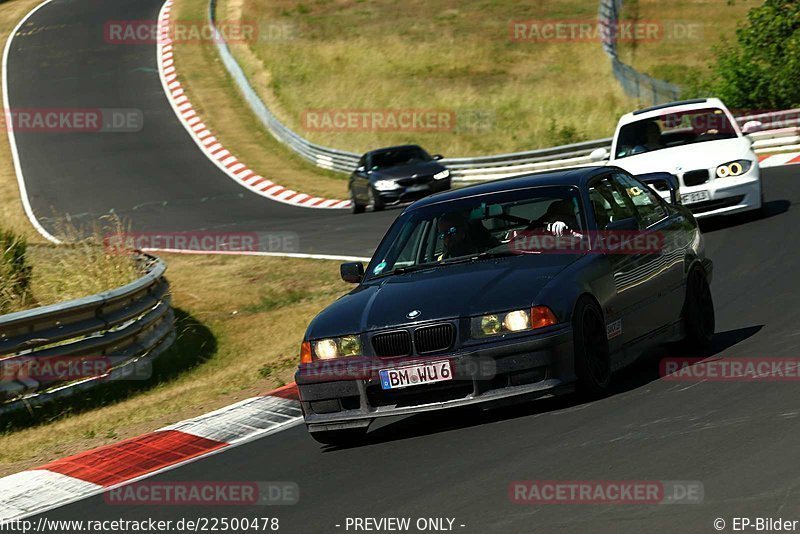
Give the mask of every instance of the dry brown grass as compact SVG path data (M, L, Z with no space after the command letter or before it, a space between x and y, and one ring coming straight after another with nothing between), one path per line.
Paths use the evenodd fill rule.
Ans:
M293 29L294 39L278 40L261 39L232 47L259 92L286 124L316 142L361 152L378 146L417 141L433 152L453 156L486 154L530 149L610 134L619 115L637 104L624 96L610 73L609 62L598 42L516 42L509 40L509 23L513 20L542 19L590 19L597 16L597 3L593 0L560 0L522 4L508 0L494 2L447 0L432 3L422 0L398 3L391 0L322 2L226 0L219 10L218 19L255 21L262 29L284 25ZM455 130L443 132L319 132L304 130L303 111L314 109L432 109L452 111L458 117L468 117L472 111L484 112L489 120L469 127L460 123Z
M748 9L763 3L759 0L738 0L734 2L727 0L673 0L666 2L658 0L625 1L622 17L629 20L638 18L642 20L655 22L664 29L665 40L657 40L637 43L631 42L623 43L620 49L623 61L648 74L680 84L690 83L693 77L706 72L706 68L713 59L713 48L724 40L734 40L736 25L745 20Z
M192 42L188 43L176 43L174 50L176 65L182 84L194 107L213 132L234 155L264 177L278 184L304 193L330 198L347 198L346 175L322 170L297 156L278 142L263 128L239 94L218 56L215 45L209 42ZM183 0L176 3L172 13L175 20L206 20L207 0Z

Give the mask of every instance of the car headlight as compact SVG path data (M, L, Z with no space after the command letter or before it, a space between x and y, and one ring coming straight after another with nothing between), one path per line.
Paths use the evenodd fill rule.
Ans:
M399 187L395 181L389 180L377 180L374 184L375 189L380 191L384 191L396 189Z
M440 172L436 174L432 177L436 180L439 180L447 178L450 176L450 171L446 169L446 170Z
M354 335L335 338L319 340L313 343L314 354L318 359L327 360L345 357L352 357L362 355L362 350L360 338Z
M529 310L516 310L504 313L492 314L471 318L471 334L473 338L482 338L500 334L527 331L557 324L557 319L551 310L546 306L537 306Z
M721 165L716 168L716 175L718 178L733 177L739 176L748 172L752 166L752 161L742 159L734 161Z

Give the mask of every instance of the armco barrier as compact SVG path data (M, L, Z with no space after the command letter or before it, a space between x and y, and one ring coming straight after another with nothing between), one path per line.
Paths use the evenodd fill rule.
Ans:
M595 164L588 155L597 148L610 148L611 137L556 147L515 153L473 157L445 158L442 162L452 171L454 183L470 183L514 176L536 171L580 165ZM208 17L216 34L214 40L223 63L254 113L273 136L299 155L319 167L340 172L351 173L355 168L361 155L312 143L287 127L270 111L251 85L243 70L234 57L220 32L216 31L216 0L209 0ZM751 120L761 120L766 130L751 135L757 153L764 154L797 149L800 110L788 110L736 118L740 126ZM601 18L618 17L619 0L601 0ZM679 96L669 88L666 93L671 98Z
M87 297L43 307L0 316L0 399L0 414L26 407L31 407L112 381L128 379L146 379L150 376L151 362L171 345L175 338L174 315L170 306L169 287L164 275L167 266L161 259L141 254L136 257L145 275L122 287ZM70 373L29 373L29 369L63 369L67 363L93 362L102 362L102 374L81 376Z

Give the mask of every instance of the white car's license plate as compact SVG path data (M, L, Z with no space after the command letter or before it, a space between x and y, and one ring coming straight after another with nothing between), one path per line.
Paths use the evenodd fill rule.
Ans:
M390 369L380 370L379 373L382 389L386 390L403 388L411 386L434 383L453 379L451 362L447 360L407 366Z
M681 195L681 202L684 204L690 204L708 200L710 200L710 195L708 191L702 190L700 191L692 192Z

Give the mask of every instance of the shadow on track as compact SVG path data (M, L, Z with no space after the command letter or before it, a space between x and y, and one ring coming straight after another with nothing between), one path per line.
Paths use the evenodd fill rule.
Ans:
M787 212L790 208L792 203L787 200L772 200L764 203L761 212L757 211L738 214L726 217L722 216L699 220L699 224L700 228L703 233L708 233L738 226L770 218Z
M471 407L454 408L446 411L430 412L404 418L380 427L369 432L361 446L401 440L420 436L440 433L501 421L519 418L567 409L598 400L578 393L573 393L552 397L520 401L503 406L496 404L489 408ZM722 357L723 352L754 335L762 329L764 325L758 325L717 333L709 349L690 354L680 350L677 346L665 346L646 352L633 364L615 374L610 388L605 398L637 389L661 378L660 363L662 359L667 357L688 358L709 358L715 356ZM326 446L323 451L331 452L344 447Z

